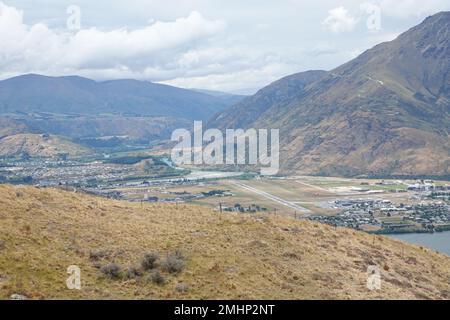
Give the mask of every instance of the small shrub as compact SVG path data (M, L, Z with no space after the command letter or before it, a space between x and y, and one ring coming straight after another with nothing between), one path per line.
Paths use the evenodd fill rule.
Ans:
M157 260L158 262L159 257L158 253L151 252L153 253L149 253L145 254L141 262L141 265L143 269L147 271L149 270L153 270L156 266Z
M180 250L177 250L171 253L171 255L172 255L178 259L180 260L184 260L182 261L186 260L185 256L183 254Z
M160 285L161 285L165 284L166 280L164 276L158 271L154 271L149 277L150 281L155 284Z
M132 267L131 267L127 269L125 273L125 278L128 279L134 279L138 278L143 275L142 274L141 272L138 268Z
M161 262L161 266L162 270L163 270L170 273L178 273L182 271L184 269L185 265L185 258L180 251L174 251L176 252L172 252L167 255L166 259Z
M110 279L119 279L121 275L121 267L118 265L114 263L110 263L110 264L103 266L100 270L103 274L105 276Z
M93 265L93 267L97 269L101 269L102 265L100 262L94 262Z
M97 261L103 258L105 258L109 256L108 252L104 250L93 250L95 251L90 251L89 258L92 261Z
M189 287L187 284L184 283L180 283L175 286L175 290L176 292L184 294L185 293L188 291Z

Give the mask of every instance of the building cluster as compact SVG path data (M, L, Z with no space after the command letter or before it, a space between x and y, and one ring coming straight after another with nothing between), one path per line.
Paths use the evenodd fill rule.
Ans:
M5 182L18 183L25 182L44 187L52 187L64 185L79 187L94 188L101 189L117 181L123 181L131 178L136 174L134 168L129 166L119 166L98 161L87 162L74 160L68 160L44 158L33 158L26 161L10 160L2 166L4 168L1 175L5 176Z
M252 204L248 206L242 205L239 203L237 203L233 206L229 206L221 204L215 208L217 209L215 210L222 212L227 212L248 213L266 212L268 209L264 207L262 207L256 204Z
M450 192L450 185L437 185L431 180L422 180L418 181L414 184L409 185L407 188L408 191L445 191L449 190Z
M313 216L308 219L318 221L331 225L371 231L376 231L382 233L427 232L450 230L450 204L444 201L436 202L425 202L412 205L405 205L403 204L395 205L391 201L383 199L341 199L335 201L336 208L341 208L341 212L336 215L330 216Z

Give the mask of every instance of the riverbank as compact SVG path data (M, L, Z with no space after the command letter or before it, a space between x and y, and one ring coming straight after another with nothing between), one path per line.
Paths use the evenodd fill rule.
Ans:
M450 231L444 231L446 232L426 233L402 234L389 235L389 237L406 242L426 247L436 251L442 253L446 254L450 256Z
M382 229L374 231L369 232L369 233L382 235L392 235L413 234L430 234L437 233L446 232L450 231L450 225L444 225L440 226L434 226L431 228L416 227L408 228L385 229Z

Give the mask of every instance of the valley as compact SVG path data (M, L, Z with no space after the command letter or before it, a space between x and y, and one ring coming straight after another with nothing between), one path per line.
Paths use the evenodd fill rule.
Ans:
M446 181L439 181L433 184L433 190L413 189L416 181L406 180L367 180L301 176L300 177L227 179L215 180L171 182L167 184L145 185L116 189L124 194L124 198L130 198L134 200L149 199L154 202L192 203L207 206L221 212L233 212L245 214L260 213L283 216L299 220L310 220L323 222L335 226L347 227L372 233L383 233L387 234L443 231L450 230L450 183Z
M372 233L391 234L433 232L450 230L450 181L441 180L381 179L372 179L308 176L288 176L264 177L250 171L209 170L192 166L186 167L176 167L171 163L169 155L149 149L139 149L136 145L134 150L119 150L79 157L29 158L5 158L0 161L0 180L4 183L21 184L25 183L39 187L55 187L67 190L77 190L108 198L142 203L149 202L155 203L196 204L227 213L278 215L294 219L318 221L334 226L348 227Z
M0 299L148 299L152 300L263 299L361 299L450 300L450 49L450 11L437 12L410 29L389 29L391 34L338 28L344 19L356 25L363 20L341 6L331 10L321 24L311 24L311 28L334 33L323 38L338 44L343 38L346 48L311 49L308 42L278 39L267 50L263 44L276 28L258 24L252 33L227 37L235 28L194 11L184 19L153 21L146 27L134 30L128 27L110 31L95 26L65 33L44 23L28 27L21 11L0 2L0 36L7 34L6 15L20 27L0 50L0 63L10 68L0 74ZM37 59L26 71L19 66L24 62L11 39L25 35L20 46L30 46L25 39L52 34L61 42L50 47L51 54L43 60L28 47L26 59ZM73 284L66 281L71 269L81 273ZM373 276L379 276L383 286L372 288ZM46 47L50 41L34 41L31 46ZM330 69L323 56L336 58ZM51 63L54 52L65 59ZM358 34L365 41L350 42ZM235 92L252 92L247 97ZM307 56L312 61L298 63ZM371 42L371 48L361 52Z

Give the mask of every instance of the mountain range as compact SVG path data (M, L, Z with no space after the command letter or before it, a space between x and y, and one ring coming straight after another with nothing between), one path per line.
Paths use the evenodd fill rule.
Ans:
M228 94L210 94L146 81L130 80L116 80L99 82L77 76L51 77L33 74L29 74L0 81L0 114L19 112L24 113L49 113L87 115L112 114L140 116L160 116L182 118L192 120L205 120L209 118L215 113L222 110L239 100L239 96Z
M450 159L450 12L441 12L426 19L419 25L402 34L395 40L377 45L351 61L331 71L312 71L300 73L281 79L219 114L209 123L209 127L226 128L279 128L281 148L280 154L282 171L290 173L353 176L365 175L374 176L397 175L417 176L422 175L450 175Z
M331 71L314 70L295 74L279 80L262 89L252 96L246 97L205 90L188 90L144 81L130 80L118 80L99 82L75 76L61 77L50 77L31 74L0 81L0 137L23 133L51 134L77 139L110 136L121 136L140 141L169 138L172 129L192 126L192 120L208 121L208 126L221 129L234 128L280 128L280 148L281 174L300 174L379 177L384 176L450 176L450 170L450 12L441 12L430 17L392 41L379 44L347 63Z
M214 91L181 89L176 87L144 81L130 80L116 80L100 82L76 76L51 77L34 74L29 74L0 81L0 138L18 134L49 134L67 137L73 139L97 138L118 136L130 141L146 143L154 140L167 139L173 130L179 128L189 128L193 120L207 120L217 113L241 100L243 96ZM8 150L19 150L21 146L9 146ZM21 141L21 136L7 141Z

